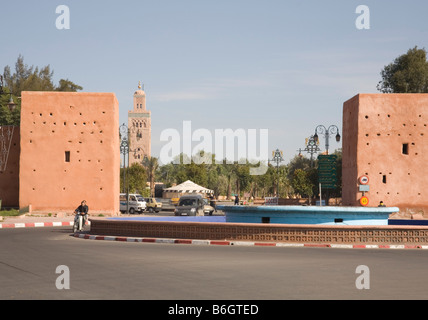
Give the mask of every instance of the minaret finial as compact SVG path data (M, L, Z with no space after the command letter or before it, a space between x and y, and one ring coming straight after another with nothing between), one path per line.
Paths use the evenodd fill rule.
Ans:
M141 91L141 81L140 82L139 80L138 87Z

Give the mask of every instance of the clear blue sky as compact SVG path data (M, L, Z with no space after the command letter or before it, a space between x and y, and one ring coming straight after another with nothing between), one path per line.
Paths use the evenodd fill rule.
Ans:
M23 55L27 64L41 67L50 64L54 72L55 83L62 78L67 78L83 87L86 92L115 92L120 106L120 123L127 122L127 111L132 108L132 96L140 79L144 83L147 96L147 107L152 113L152 156L158 156L164 142L160 142L160 133L166 128L175 128L181 132L183 121L192 120L192 129L204 128L213 131L217 129L269 129L269 150L282 149L287 161L298 153L298 148L304 148L305 138L313 134L316 126L336 124L342 130L342 103L358 93L376 93L381 69L412 47L428 48L428 21L426 17L428 2L424 0L401 1L389 0L336 0L254 1L250 0L138 1L51 1L16 1L2 2L0 25L2 32L0 56L0 72L7 65L13 66L19 54ZM358 30L355 25L357 5L366 4L370 10L370 30ZM55 26L57 6L63 4L70 8L70 30L58 30ZM341 143L331 142L331 150L341 147Z

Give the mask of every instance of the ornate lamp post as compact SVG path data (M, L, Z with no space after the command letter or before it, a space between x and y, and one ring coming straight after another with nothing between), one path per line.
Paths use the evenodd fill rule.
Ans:
M3 88L4 86L3 81L3 77L4 76L0 75L0 95L5 95L9 94L10 96L10 98L8 104L7 104L11 112L15 109L16 105L13 100L11 92L4 92Z
M283 156L283 152L278 149L276 149L276 150L272 152L272 159L267 161L272 162L276 162L277 172L277 186L276 190L277 194L277 198L279 199L279 166L280 162L284 161Z
M124 124L122 124L119 128L119 136L121 141L120 144L120 152L123 156L123 190L122 188L123 193L126 193L127 212L128 214L129 208L129 198L128 191L125 187L127 166L126 165L126 159L128 159L128 165L129 163L129 132L128 127Z
M325 140L325 144L326 152L328 155L329 143L329 136L335 133L336 133L336 141L339 142L341 137L340 136L338 127L335 125L330 125L327 129L326 127L322 125L318 125L315 129L315 133L313 137L315 142L318 143L319 138L318 137L318 133L323 134L324 134Z
M127 158L129 155L129 142L128 138L129 136L128 127L124 124L122 124L119 128L119 136L121 141L120 144L120 152L123 156L123 168L126 168L126 162ZM125 193L125 169L123 175L124 183L122 192ZM128 162L129 164L129 160L128 158Z
M322 125L318 125L315 129L315 133L314 138L317 142L318 140L318 134L316 133L324 134L325 140L326 153L328 156L329 140L329 136L335 133L336 133L336 141L339 142L340 140L340 136L338 127L334 125L330 125L327 129L326 127ZM321 195L322 193L322 184L321 179L319 174L319 180L320 180L319 184L320 194L320 205L322 205ZM329 193L328 195L329 189L328 187L327 189L327 194L326 203L328 206Z
M127 199L127 213L129 209L129 182L127 178L127 168L129 168L129 154L130 152L134 152L137 150L131 150L130 148L129 137L129 131L128 127L124 124L122 124L119 128L119 136L121 141L120 144L120 152L123 156L123 193L126 193ZM126 182L126 190L125 187L125 180Z
M319 140L315 141L314 136L310 136L310 137L305 139L305 149L303 150L299 149L299 156L301 156L301 151L305 151L310 154L310 159L311 169L313 166L313 155L318 152L320 151L319 144Z

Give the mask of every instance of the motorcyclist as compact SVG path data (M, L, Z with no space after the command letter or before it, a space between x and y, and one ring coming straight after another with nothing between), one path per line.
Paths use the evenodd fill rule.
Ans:
M86 200L83 200L80 205L75 211L76 216L75 219L79 218L78 217L77 215L78 213L82 214L83 218L82 227L82 230L88 218L88 209L89 211L87 204L86 205Z

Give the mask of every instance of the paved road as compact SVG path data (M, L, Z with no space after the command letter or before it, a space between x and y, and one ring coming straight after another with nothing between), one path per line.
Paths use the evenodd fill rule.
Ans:
M88 240L72 237L68 227L0 229L0 299L195 299L231 299L235 300L292 299L428 299L428 280L426 276L428 264L428 250L422 250L297 248L225 246L205 246L178 244L129 243L109 241ZM55 283L60 274L54 273L58 265L68 266L70 273L70 290L57 290ZM358 265L368 266L370 273L368 277L370 289L357 289L356 280L362 274L355 274Z

